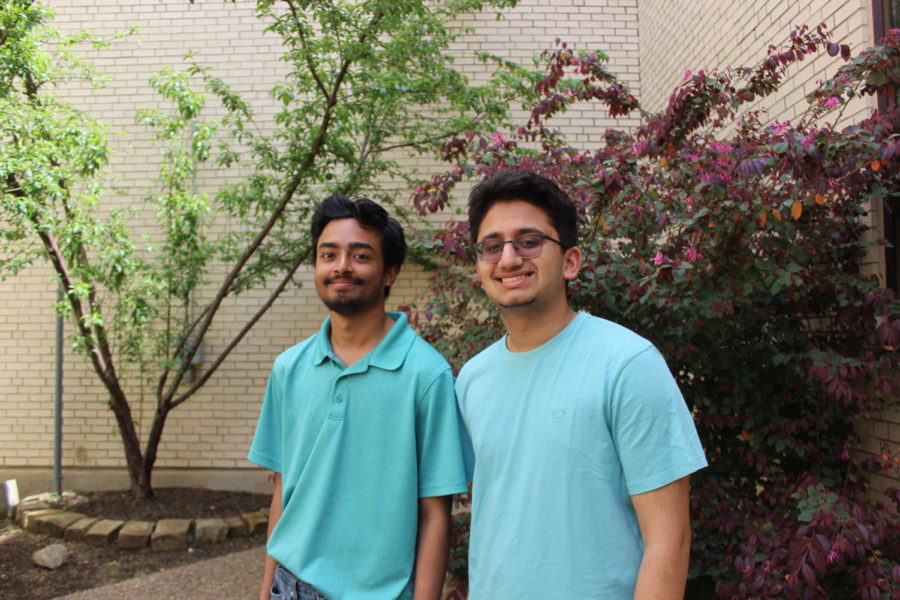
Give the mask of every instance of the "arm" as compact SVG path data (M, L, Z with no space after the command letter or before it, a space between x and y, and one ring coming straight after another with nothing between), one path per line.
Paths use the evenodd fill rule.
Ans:
M414 578L414 600L438 600L441 596L449 549L451 495L444 496L419 498L418 534Z
M275 486L268 516L268 521L267 540L271 535L272 531L280 518L282 513L282 488L281 475L278 473L274 473ZM265 558L261 590L260 589L259 600L270 600L270 593L276 568L276 561L267 554Z
M685 477L660 488L631 497L637 516L644 545L644 551L638 574L634 600L679 600L684 598L689 562L691 536L689 506L689 477Z

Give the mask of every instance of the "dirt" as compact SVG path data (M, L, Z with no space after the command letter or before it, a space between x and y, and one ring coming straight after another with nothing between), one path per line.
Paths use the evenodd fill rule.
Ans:
M21 600L52 599L75 592L254 547L264 543L264 535L247 538L231 538L217 545L180 551L154 552L149 549L124 551L114 547L96 548L83 543L63 541L52 537L24 531L9 520L0 520L0 597ZM158 520L164 518L224 517L257 510L268 506L271 496L241 492L219 491L189 488L164 488L156 490L157 497L151 500L135 501L128 492L101 492L85 494L87 502L72 506L71 510L90 516L127 520ZM30 559L34 552L52 543L64 543L69 551L69 558L66 564L54 571L38 567Z

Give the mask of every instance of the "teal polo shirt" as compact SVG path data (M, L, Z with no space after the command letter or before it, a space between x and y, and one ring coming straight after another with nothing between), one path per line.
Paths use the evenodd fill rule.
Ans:
M447 495L467 490L451 369L441 355L411 330L403 313L388 313L396 322L382 341L364 357L347 368L333 352L330 343L330 319L326 319L318 333L278 356L272 369L255 434L248 457L250 461L282 474L282 514L267 544L268 554L298 577L311 584L331 600L387 600L412 598L419 498Z

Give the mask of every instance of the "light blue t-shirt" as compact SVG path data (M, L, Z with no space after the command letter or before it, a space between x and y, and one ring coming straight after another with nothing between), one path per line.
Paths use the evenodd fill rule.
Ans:
M509 352L505 336L464 365L456 384L461 417L471 437L466 446L468 476L473 482L473 509L469 556L470 600L619 600L632 598L643 547L630 496L657 489L707 465L706 460L688 409L661 355L647 340L611 322L582 313L552 339L530 352Z
M319 332L275 359L255 435L248 457L254 463L282 474L283 512L268 542L268 554L294 574L315 587L331 600L388 600L412 598L419 498L447 495L466 490L452 373L446 361L408 327L405 314L389 313L397 321L379 345L352 366L346 368L332 351L329 338L330 320L326 319Z

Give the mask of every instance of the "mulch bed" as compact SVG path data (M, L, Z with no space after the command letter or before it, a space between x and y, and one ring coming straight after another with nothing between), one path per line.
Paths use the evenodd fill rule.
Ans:
M0 597L21 600L51 599L78 591L258 546L264 543L264 535L248 538L230 538L217 545L201 548L190 548L186 551L154 552L149 549L125 551L113 547L99 548L23 531L9 520L0 520ZM258 510L269 505L270 495L188 488L163 488L156 490L157 498L135 502L128 492L99 492L84 494L89 502L70 509L85 515L115 519L153 521L165 518L225 517ZM69 562L53 572L37 566L30 560L33 552L53 543L64 543L69 551Z

